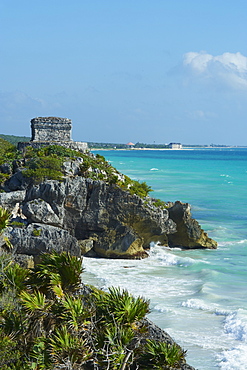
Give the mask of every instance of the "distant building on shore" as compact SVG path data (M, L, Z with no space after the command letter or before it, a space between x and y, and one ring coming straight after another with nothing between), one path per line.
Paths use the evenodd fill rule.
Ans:
M88 150L88 146L86 142L76 142L71 139L72 121L67 118L53 117L36 117L31 120L31 134L32 134L30 142L18 142L18 150L24 150L25 147L30 146L38 148L50 145L60 145L71 149L78 150L84 152Z
M169 149L182 149L182 144L180 143L169 143L168 146Z
M129 142L126 144L128 148L134 148L135 144L131 142Z

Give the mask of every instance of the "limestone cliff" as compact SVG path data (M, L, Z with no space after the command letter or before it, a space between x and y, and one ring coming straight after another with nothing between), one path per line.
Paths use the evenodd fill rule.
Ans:
M9 237L14 246L16 252L35 256L41 252L51 250L53 243L55 249L68 250L68 248L76 255L80 255L80 250L90 256L97 256L111 258L147 258L150 242L160 242L161 245L178 246L185 248L216 248L216 243L206 235L199 225L196 220L192 219L189 210L189 206L178 202L168 209L163 209L154 206L151 198L145 200L122 189L115 185L109 185L102 181L97 181L79 176L71 178L66 177L63 181L48 180L36 185L30 185L23 191L18 190L0 194L0 204L9 209L13 214L13 219L22 223L8 230ZM38 235L34 232L33 228L40 230Z
M186 249L197 248L217 248L217 243L212 239L208 237L207 233L202 229L197 221L191 217L191 206L187 203L182 203L177 200L169 209L169 216L176 224L176 232L168 236L168 242L170 247L181 247Z

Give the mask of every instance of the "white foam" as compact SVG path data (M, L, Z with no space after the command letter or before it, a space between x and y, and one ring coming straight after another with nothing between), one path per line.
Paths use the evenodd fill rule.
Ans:
M203 263L207 264L211 263L207 261L202 259L197 259L190 257L186 256L186 253L182 252L180 255L181 249L179 248L170 248L165 246L161 246L159 243L155 244L156 243L151 243L150 246L150 250L149 255L152 260L157 262L159 265L168 266L172 266L187 267L192 265L196 263ZM185 254L184 258L181 254Z
M199 299L195 299L191 298L193 299L189 299L181 304L184 307L186 307L200 310L214 312L218 307L218 305L214 305L212 304L208 305L203 302L203 301Z
M151 168L150 171L159 171L159 169L157 168Z
M242 320L240 311L239 310L237 311L232 313L226 316L224 327L224 331L235 339L239 341L242 341L247 343L247 323Z
M231 349L223 351L221 354L217 355L216 359L219 361L219 368L222 370L246 370L247 368L247 349L246 345L241 345Z

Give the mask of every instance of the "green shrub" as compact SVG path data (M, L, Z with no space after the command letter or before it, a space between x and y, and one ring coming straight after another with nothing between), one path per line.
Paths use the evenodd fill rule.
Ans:
M153 205L157 207L159 207L163 209L164 209L168 208L166 204L167 203L159 199L156 199L154 203L153 201Z
M7 141L1 138L0 139L0 165L10 161L11 160L15 159L15 158L17 155L17 151L15 146L11 144Z
M140 345L140 336L144 330L138 322L149 312L148 301L140 297L135 298L125 290L122 291L118 288L110 288L108 293L93 288L90 294L82 294L80 289L82 268L81 260L64 252L40 255L40 263L31 271L20 267L5 256L0 259L0 315L1 319L0 332L0 368L6 370L18 370L35 369L51 370L65 367L72 369L93 368L114 370L125 369L162 369L175 368L184 361L185 352L177 345L171 346L149 340L144 344ZM5 299L12 295L12 299Z
M25 227L25 223L22 222L12 221L10 224L11 227L16 228L24 228Z
M141 297L136 298L129 294L127 290L122 291L118 288L113 287L109 289L109 293L104 293L96 292L95 294L99 317L101 317L103 321L107 318L108 321L111 320L114 322L130 324L142 319L149 311L149 301L148 301Z
M143 353L138 361L142 364L142 369L165 369L169 370L171 368L181 368L181 364L184 362L186 352L181 349L177 344L170 344L163 342L159 342L152 340L147 340L145 345L143 349Z
M152 191L153 191L149 185L148 186L146 182L142 182L142 183L137 181L133 181L130 187L129 186L129 191L132 195L135 194L142 198L144 198Z
M41 234L41 229L35 229L32 231L32 235L35 236L40 236Z

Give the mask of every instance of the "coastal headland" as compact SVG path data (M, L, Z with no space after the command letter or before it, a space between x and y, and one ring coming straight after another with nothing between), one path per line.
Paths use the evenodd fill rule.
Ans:
M0 166L1 182L0 205L10 213L10 223L1 237L0 247L3 252L9 249L7 239L12 243L11 255L13 260L28 268L35 268L43 253L69 253L73 256L80 258L84 256L110 258L133 259L147 258L151 242L159 243L163 246L178 247L183 249L206 248L214 249L218 244L208 236L196 220L192 218L190 204L178 202L166 202L150 197L151 188L147 184L132 180L115 169L101 155L94 155L84 146L74 145L67 135L67 140L62 140L60 134L58 141L50 140L36 140L39 131L34 133L32 142L19 145L19 151L2 144L1 162ZM193 369L184 362L178 369ZM52 130L58 128L52 123ZM156 328L154 338L160 329ZM39 117L38 124L43 121Z

